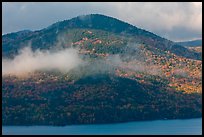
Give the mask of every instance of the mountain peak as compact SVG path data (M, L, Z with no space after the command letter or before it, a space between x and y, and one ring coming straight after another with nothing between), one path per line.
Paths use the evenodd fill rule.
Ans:
M71 19L58 22L52 25L45 29L56 29L56 27L59 31L60 29L75 28L82 28L93 29L97 29L105 31L107 31L119 34L138 35L144 35L150 37L154 39L163 40L168 40L153 33L139 28L135 26L123 21L113 17L108 16L101 14L88 14L86 15L80 15Z

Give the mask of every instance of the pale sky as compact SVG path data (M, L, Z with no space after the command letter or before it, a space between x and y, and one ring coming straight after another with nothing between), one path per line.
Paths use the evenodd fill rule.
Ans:
M138 27L154 33L158 35L174 41L181 41L198 39L202 38L202 2L164 2L166 3L158 2L97 2L14 2L3 2L2 7L2 33L4 34L18 31L27 29L32 30L39 30L49 26L55 22L70 19L77 16L81 15L92 14L96 13L105 15L117 18Z

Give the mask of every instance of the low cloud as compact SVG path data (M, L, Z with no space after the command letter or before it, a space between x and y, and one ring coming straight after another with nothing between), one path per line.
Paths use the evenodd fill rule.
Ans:
M184 77L188 77L188 73L184 70L182 69L175 69L173 72L174 77L175 76Z
M130 43L127 46L128 50L125 51L122 55L118 54L110 55L103 58L99 57L93 58L88 55L84 55L79 53L79 49L70 47L68 48L62 48L63 43L59 43L51 50L39 50L31 51L33 50L29 47L33 46L30 44L24 48L20 50L18 55L17 55L12 59L8 59L2 58L2 72L3 76L12 75L23 77L28 76L36 72L44 71L58 71L74 77L80 78L84 76L99 74L115 74L116 69L120 69L125 71L142 72L152 75L160 75L161 71L158 67L153 64L149 64L145 63L145 57L143 51L140 49L138 44Z
M101 74L108 73L114 73L114 68L118 67L122 64L119 55L112 55L107 58L101 59L103 58L92 58L88 56L84 57L80 55L77 48L56 48L61 46L57 44L55 49L49 50L40 50L32 51L31 46L28 46L20 50L18 55L17 55L12 59L2 59L2 72L3 76L12 75L14 75L20 77L24 76L22 77L28 76L33 73L40 71L59 71L62 73L68 73L66 74L74 73L71 75L76 75L79 77L87 75Z
M82 64L83 64L83 62L80 58L78 54L76 49L72 49L72 48L56 51L55 52L45 51L36 50L34 53L29 46L20 50L20 51L18 55L13 59L2 59L2 74L5 75L15 75L19 76L26 75L30 73L32 73L36 71L41 71L54 70L58 70L62 72L67 72L76 67Z

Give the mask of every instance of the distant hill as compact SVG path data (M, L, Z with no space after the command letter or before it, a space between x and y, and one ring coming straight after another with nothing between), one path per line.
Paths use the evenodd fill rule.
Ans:
M188 47L190 46L191 47L202 46L202 40L194 40L190 41L186 41L180 42L176 42L177 44Z

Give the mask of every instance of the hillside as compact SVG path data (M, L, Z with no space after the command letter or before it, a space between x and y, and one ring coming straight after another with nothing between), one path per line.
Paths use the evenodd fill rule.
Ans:
M44 29L37 31L25 31L3 35L2 47L3 67L4 68L2 80L2 117L3 125L58 125L79 124L102 123L110 123L141 120L166 119L177 119L202 117L202 53L179 45L145 30L140 29L134 26L114 18L92 13L91 15L81 16L68 20L58 22ZM59 65L66 66L67 62L71 66L74 62L74 67L66 71L59 70ZM9 72L21 71L21 69L27 70L26 77ZM21 49L25 47L31 47L32 51L26 50L27 52L23 54ZM73 53L78 60L66 55ZM67 49L72 49L71 52L62 52ZM19 64L24 67L16 68ZM58 54L63 53L63 57ZM56 63L55 67L51 66ZM4 73L7 69L8 73Z
M58 80L58 83L49 76L47 82L37 82L39 81L30 79L29 81L25 80L20 81L17 79L11 77L3 81L3 98L2 103L3 125L56 125L79 124L104 123L109 123L142 120L167 119L201 117L201 112L202 100L200 94L192 94L192 95L180 93L173 90L168 90L160 83L152 85L144 84L140 84L140 83L130 79L106 75L96 75L85 77L71 84L67 84L67 80ZM13 87L12 89L8 87Z

